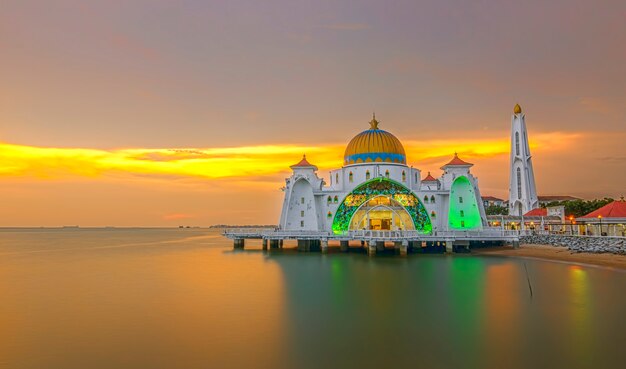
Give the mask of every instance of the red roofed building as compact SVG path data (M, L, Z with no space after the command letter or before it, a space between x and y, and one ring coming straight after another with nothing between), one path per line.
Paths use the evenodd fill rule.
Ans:
M587 233L593 235L626 236L626 202L623 197L621 199L612 202L596 210L576 219L576 221L585 224L587 228Z
M524 217L535 216L547 216L548 214L548 209L546 208L537 208L528 212L523 215Z

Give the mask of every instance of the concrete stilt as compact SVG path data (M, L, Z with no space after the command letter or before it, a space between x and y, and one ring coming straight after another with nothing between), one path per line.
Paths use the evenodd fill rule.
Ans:
M446 253L453 253L453 241L446 241L445 243Z
M279 241L279 246L282 250L283 246L283 241L285 240L282 239L280 240Z
M376 241L376 251L380 251L380 252L384 251L385 246L385 242L383 241Z
M262 242L262 248L263 250L267 250L268 248L268 239L263 239Z
M244 249L245 244L245 240L242 238L240 239L234 239L234 248L237 249Z
M324 239L320 241L321 252L323 253L327 253L328 251L328 241Z
M343 252L347 252L348 250L349 245L349 241L340 241L340 250Z
M270 242L270 249L278 249L279 247L279 240L275 239L271 239Z
M401 243L400 241L399 252L401 256L407 256L409 243L408 241L402 241Z
M297 247L298 251L309 251L309 245L308 240L297 239Z
M518 249L520 246L520 242L518 241L514 241L513 240L512 245L514 249Z
M394 250L397 254L399 252L402 242L400 241L394 241Z
M368 251L368 255L370 256L374 256L376 253L376 248L377 250L376 243L377 242L371 241L365 243Z

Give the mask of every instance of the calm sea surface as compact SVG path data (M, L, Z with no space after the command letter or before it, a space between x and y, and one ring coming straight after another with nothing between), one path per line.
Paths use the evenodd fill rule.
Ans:
M6 230L0 230L0 368L139 368L388 368L395 367L453 368L623 368L626 362L626 273L608 269L522 259L466 255L411 255L407 258L381 256L370 258L360 253L320 255L291 252L262 252L258 243L243 252L232 252L232 244L213 230L191 229L110 229ZM534 290L531 297L525 268Z

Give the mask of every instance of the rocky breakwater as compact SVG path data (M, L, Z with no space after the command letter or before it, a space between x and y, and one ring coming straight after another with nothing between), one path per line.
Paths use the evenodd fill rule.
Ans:
M520 244L531 244L550 245L560 247L565 247L572 252L601 253L609 253L626 255L626 238L622 237L601 237L579 236L557 235L526 235L520 237Z

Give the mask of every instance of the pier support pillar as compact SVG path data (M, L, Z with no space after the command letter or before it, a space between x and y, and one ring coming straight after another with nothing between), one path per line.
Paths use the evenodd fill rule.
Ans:
M349 245L349 241L340 241L340 248L341 252L347 252L348 250Z
M518 249L520 247L520 243L518 239L517 241L513 241L512 244L512 245L514 249Z
M394 241L394 250L396 253L400 251L399 250L401 246L402 242L400 241Z
M268 239L263 239L262 242L262 248L263 250L267 250L268 248Z
M279 246L281 250L283 247L283 241L285 240L281 239L279 241Z
M445 241L446 254L447 253L453 253L453 241Z
M328 251L328 240L321 239L320 244L321 252L323 253L327 253Z
M297 242L297 247L298 251L309 251L310 247L309 245L309 241L307 240L298 239Z
M409 242L407 241L404 241L400 242L399 250L400 256L407 256L408 252Z
M271 239L270 242L270 249L278 249L279 247L279 240L275 239Z
M368 255L371 256L375 256L376 252L376 242L372 241L368 241L370 242L366 242L366 246L368 251Z
M385 246L385 242L383 241L376 241L376 251L384 251Z
M245 241L244 239L235 239L234 242L234 248L237 249L244 249Z

